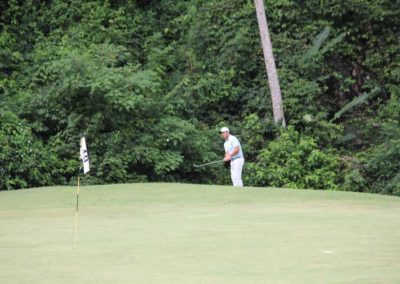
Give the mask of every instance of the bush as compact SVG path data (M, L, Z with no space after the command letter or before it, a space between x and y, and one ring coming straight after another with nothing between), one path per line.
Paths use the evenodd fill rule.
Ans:
M50 185L56 182L62 182L59 171L57 156L53 153L45 148L32 134L31 129L21 120L14 114L8 111L0 112L0 190L5 190L22 188L30 186L33 187L37 186Z
M313 138L302 136L292 128L290 126L288 129L281 132L279 138L274 141L269 143L267 147L261 150L260 154L257 161L253 163L248 163L247 170L246 182L253 185L297 188L330 189L337 189L337 182L339 170L339 166L338 157L330 151L321 151Z
M400 139L390 139L389 141L371 149L371 153L367 157L365 161L365 178L369 181L370 187L368 191L376 193L393 194L400 195L400 182L399 184L400 176Z
M371 145L366 149L357 154L357 162L350 163L349 168L345 176L344 188L347 190L352 190L387 194L400 195L400 162L400 99L393 95L391 99L385 106L380 109L378 117L370 123L377 129L375 139L376 143Z

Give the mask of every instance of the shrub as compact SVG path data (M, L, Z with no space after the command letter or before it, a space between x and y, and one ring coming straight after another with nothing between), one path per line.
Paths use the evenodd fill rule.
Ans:
M353 190L377 193L400 195L400 162L400 100L397 96L392 96L391 101L379 110L379 115L371 124L377 129L376 133L375 142L366 149L357 154L358 163L351 163L348 167L349 169L345 176L344 188L348 190Z
M267 186L301 188L328 189L337 189L337 183L339 168L338 157L329 150L325 151L320 150L314 139L306 136L302 136L292 128L290 126L288 129L281 132L279 138L274 141L269 143L266 148L262 149L257 161L253 163L248 163L247 168L248 172L245 180L250 184L260 186Z
M18 189L19 188L40 186L53 184L55 182L62 182L59 173L57 162L58 160L55 154L45 148L32 134L30 127L27 125L14 114L8 111L2 111L0 115L0 190Z

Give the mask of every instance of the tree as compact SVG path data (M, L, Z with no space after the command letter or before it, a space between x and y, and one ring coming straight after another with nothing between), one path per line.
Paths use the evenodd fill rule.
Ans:
M284 127L286 126L283 109L282 102L280 86L278 77L274 58L272 50L272 45L269 33L265 12L264 4L263 0L254 0L256 8L256 11L262 45L269 84L271 94L273 109L273 114L275 122L282 125Z

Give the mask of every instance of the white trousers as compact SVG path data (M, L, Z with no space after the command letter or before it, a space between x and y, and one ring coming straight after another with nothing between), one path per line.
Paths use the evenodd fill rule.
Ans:
M230 163L231 169L231 177L233 185L234 186L243 187L242 176L242 171L244 163L244 158L238 158L234 160L233 159Z

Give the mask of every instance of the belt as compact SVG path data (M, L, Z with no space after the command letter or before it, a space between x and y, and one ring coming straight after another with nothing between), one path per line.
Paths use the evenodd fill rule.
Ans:
M244 158L240 156L241 157L232 158L231 161L233 161L240 158Z

